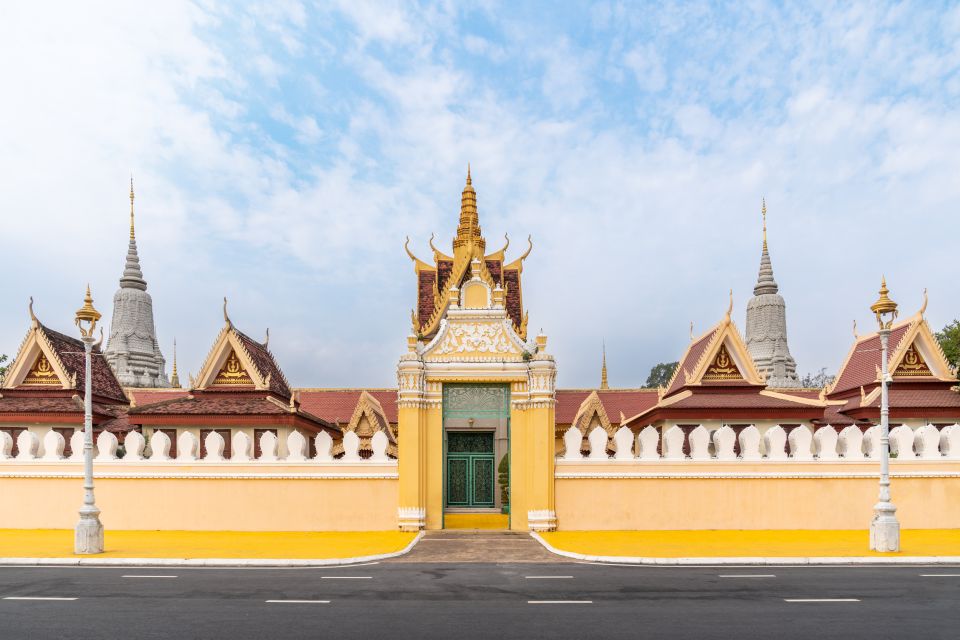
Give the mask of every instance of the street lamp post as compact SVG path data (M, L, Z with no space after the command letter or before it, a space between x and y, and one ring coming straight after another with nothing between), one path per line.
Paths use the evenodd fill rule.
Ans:
M870 549L879 552L899 552L900 526L895 514L896 508L891 500L889 468L889 446L888 355L888 343L891 327L897 316L897 304L888 297L889 290L883 277L879 299L870 307L876 316L879 327L879 335L881 343L881 371L880 448L881 464L878 501L874 507L874 515L870 528Z
M104 530L99 518L100 509L95 505L93 477L93 436L92 413L92 366L91 362L95 327L101 315L93 306L90 289L88 284L83 307L76 312L75 322L80 331L85 353L84 432L84 500L79 512L80 519L75 528L75 554L95 554L102 553L104 549Z

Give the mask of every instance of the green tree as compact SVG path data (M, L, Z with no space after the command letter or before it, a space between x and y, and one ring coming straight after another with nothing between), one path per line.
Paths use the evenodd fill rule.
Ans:
M960 365L960 320L954 320L953 322L945 326L942 331L935 334L950 364L955 367Z
M817 373L808 373L800 379L800 386L805 388L820 389L833 382L835 376L828 375L826 372L826 367L820 369Z
M9 357L5 354L0 354L0 382L2 382L6 373L7 369L9 365L5 364Z
M680 362L672 362L670 363L660 363L652 367L649 375L644 385L644 388L657 388L661 386L667 386L677 367Z

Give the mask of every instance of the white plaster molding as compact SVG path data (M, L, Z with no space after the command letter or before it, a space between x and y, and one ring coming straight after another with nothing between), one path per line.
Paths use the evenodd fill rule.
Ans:
M684 432L679 426L675 425L667 429L663 437L663 459L670 460L682 460L686 457L683 452Z
M787 460L788 456L786 451L787 435L784 429L779 425L774 425L763 434L764 454L766 459L771 460Z
M298 430L292 430L287 437L287 455L284 461L291 462L302 462L307 460L308 452L306 439Z
M269 462L278 461L278 437L271 431L266 431L261 433L260 440L260 461Z
M865 456L863 452L863 434L857 425L849 425L841 431L838 440L838 450L845 460L863 460Z
M371 444L372 454L370 458L371 461L380 461L380 462L388 460L387 451L389 442L387 436L383 430L378 430L371 438Z
M124 440L124 445L125 453L123 461L126 462L140 461L144 459L143 452L146 444L144 436L139 431L129 431Z
M232 435L231 454L231 460L237 462L249 462L252 458L251 438L243 431L239 430Z
M161 431L154 431L151 436L150 440L151 454L149 458L151 462L170 460L169 454L171 446L171 442L169 436L165 433Z
M914 448L919 458L926 459L934 459L942 457L939 449L940 435L939 431L932 424L927 424L914 431Z
M117 460L118 439L114 434L108 431L101 431L96 440L96 446L97 454L94 460L101 461L99 462Z
M18 460L31 460L36 459L40 442L38 436L34 433L28 430L23 430L17 437L17 444L18 452L16 458Z
M629 427L623 426L614 433L615 459L620 460L630 460L634 458L633 450L633 433Z
M43 453L42 460L48 461L53 460L59 460L63 458L63 453L65 446L65 441L62 435L50 428L43 438Z
M565 451L563 457L566 460L580 460L584 458L581 452L581 447L583 435L577 427L571 425L564 434Z
M940 433L940 438L939 442L940 450L943 456L949 459L954 460L960 459L960 425L954 424L943 428Z
M736 435L731 427L725 425L717 429L712 432L712 438L715 450L715 456L717 460L731 461L736 459L734 448Z
M177 461L196 461L198 458L198 444L197 439L190 431L184 431L177 437Z
M790 458L794 460L803 461L809 461L814 459L812 449L813 438L809 428L804 425L800 425L792 429L788 437L790 448Z
M608 440L608 435L606 431L603 427L598 425L591 430L588 436L588 440L590 447L588 458L592 460L606 460L608 457L606 449Z
M659 432L655 427L647 426L640 431L637 438L639 453L639 459L644 460L657 460L661 457L657 450L660 438Z
M216 462L224 460L225 440L222 435L215 430L212 430L206 434L204 441L205 454L204 461Z
M901 425L890 430L889 435L890 449L891 453L895 453L898 459L904 460L916 458L913 446L914 444L914 435L912 429L905 425Z
M552 531L556 529L557 523L556 513L552 510L529 510L527 515L528 523L528 530L537 532Z
M817 460L828 460L832 461L838 459L838 435L835 429L830 425L825 425L816 430L814 437Z
M334 460L331 454L333 442L331 436L325 431L321 431L315 438L315 448L316 452L314 460L318 462L331 462Z
M740 459L743 461L762 461L761 448L761 434L755 425L749 425L742 430L738 435L738 440L740 447Z
M359 453L360 440L358 435L354 431L349 431L343 435L342 441L344 453L341 460L355 462L361 460Z
M692 430L688 436L690 451L690 458L693 460L707 460L711 457L709 452L710 434L708 430L701 425L699 425Z
M8 432L0 432L0 460L6 460L11 458L11 456L13 445L13 439Z

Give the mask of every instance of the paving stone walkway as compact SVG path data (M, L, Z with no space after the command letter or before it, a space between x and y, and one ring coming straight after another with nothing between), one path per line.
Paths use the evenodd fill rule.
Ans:
M414 563L446 562L455 563L467 563L474 562L519 563L523 562L546 563L569 561L548 551L525 532L482 530L440 530L427 532L410 553L390 560L387 562Z

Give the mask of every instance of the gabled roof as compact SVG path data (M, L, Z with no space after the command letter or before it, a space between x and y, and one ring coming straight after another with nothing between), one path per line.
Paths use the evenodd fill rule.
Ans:
M52 389L72 390L82 395L85 390L85 367L84 344L79 340L48 328L39 322L33 314L31 301L31 325L4 379L3 388L23 388L41 394ZM103 356L98 344L92 349L91 370L92 396L113 402L126 403L127 399L111 368ZM49 387L36 387L24 384L25 379L42 354L56 375L59 386Z
M196 379L191 379L191 388L205 390L216 386L217 377L226 361L234 353L252 384L237 386L236 391L252 390L261 391L269 391L284 399L289 399L291 395L289 384L269 349L267 342L259 343L234 327L226 313L226 299L224 305L225 324L218 335Z
M555 423L563 425L572 424L582 403L592 393L596 393L608 416L614 421L619 423L621 414L628 417L642 412L656 405L658 398L658 393L656 389L619 389L601 390L557 389L556 394Z
M912 346L929 368L930 374L925 380L956 384L957 379L936 338L922 314L923 310L892 327L888 341L888 367L891 374L897 371ZM879 384L879 371L881 364L881 341L878 331L857 337L840 368L834 382L827 390L828 397L847 396L863 387L871 387ZM910 377L897 377L900 382Z
M306 388L297 390L298 398L303 409L332 423L343 425L349 423L359 402L362 393L368 393L378 402L383 410L384 415L390 423L396 424L398 420L397 401L397 389L374 389L370 390L354 389L328 389Z
M704 334L692 341L684 353L664 393L664 397L674 394L685 388L709 386L765 386L764 378L757 369L742 337L731 319L732 301L731 295L731 303L724 318ZM708 373L716 367L718 356L730 359L728 366L736 370L736 374L727 379L709 379Z

